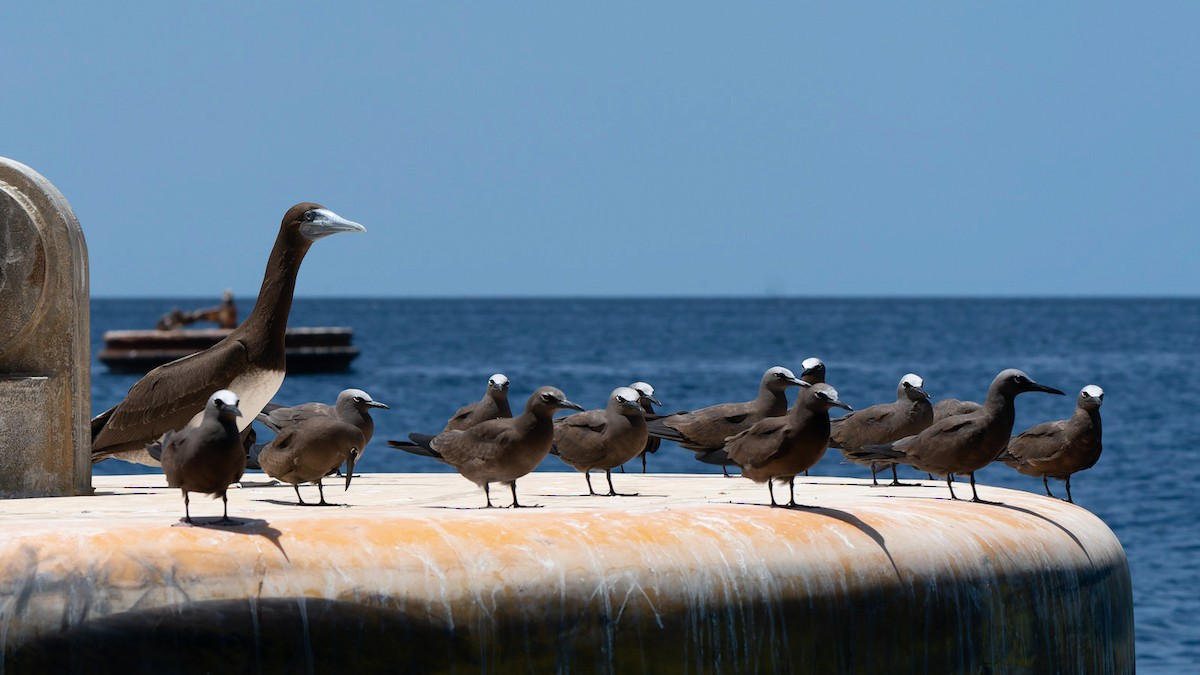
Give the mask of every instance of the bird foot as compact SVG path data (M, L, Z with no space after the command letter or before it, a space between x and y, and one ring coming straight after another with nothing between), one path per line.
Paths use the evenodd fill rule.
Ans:
M540 504L527 505L517 504L514 504L510 507L515 509L518 508L541 508L544 506Z
M639 493L620 493L615 491L611 491L603 496L607 496L626 497L639 496Z
M916 483L905 483L897 481L892 482L887 484L882 484L878 487L920 487L923 485Z
M977 497L973 497L970 501L974 503L986 504L991 505L1003 505L1003 503L995 501L984 500Z

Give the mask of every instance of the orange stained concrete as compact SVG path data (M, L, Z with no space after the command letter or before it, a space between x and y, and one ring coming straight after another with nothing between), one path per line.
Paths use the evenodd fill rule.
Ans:
M991 583L1045 569L1067 570L1084 576L1125 569L1124 551L1105 524L1082 507L1030 493L980 486L981 497L1003 502L1002 506L949 501L944 482L924 482L915 487L871 488L868 479L798 478L796 499L812 509L769 508L766 487L741 478L691 475L614 475L618 490L640 494L622 497L586 496L583 477L576 473L536 473L518 481L519 499L538 508L483 508L483 492L456 474L368 474L355 478L348 493L330 479L325 496L339 507L297 506L292 487L273 484L262 474L248 474L242 488L229 491L229 514L244 524L228 527L181 525L181 494L155 475L95 477L95 496L0 501L0 631L8 647L104 616L209 600L308 597L403 609L447 626L481 617L540 612L563 603L583 603L608 613L662 624L662 616L708 607L800 597L829 596L968 580ZM220 515L220 502L193 495L192 516L206 522ZM492 502L509 505L508 488L496 485ZM306 501L316 501L316 488L302 487Z

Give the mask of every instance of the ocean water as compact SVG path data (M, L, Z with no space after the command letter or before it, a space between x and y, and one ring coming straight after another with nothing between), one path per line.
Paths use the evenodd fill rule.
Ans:
M332 401L343 387L360 387L393 409L376 413L376 438L358 466L364 471L444 471L442 464L388 449L383 441L412 431L437 432L457 407L480 398L492 372L505 372L511 379L510 399L516 411L535 387L553 384L586 408L601 407L612 389L641 379L650 382L668 411L752 398L762 371L778 363L799 372L802 359L819 355L842 399L857 408L894 399L898 379L908 371L920 374L934 400L950 397L980 400L998 370L1019 367L1038 381L1067 391L1067 397L1030 393L1018 398L1016 430L1071 415L1078 390L1088 383L1104 387L1104 453L1097 466L1072 480L1075 502L1102 517L1123 543L1132 568L1139 668L1145 672L1186 672L1200 663L1200 531L1193 514L1200 462L1196 441L1200 425L1200 299L1077 300L785 299L493 299L425 300L374 299L298 300L291 315L291 326L351 326L362 353L349 373L288 376L276 398L277 402ZM193 308L213 304L211 299L93 300L93 413L118 403L138 376L109 374L95 359L105 330L149 327L171 307ZM649 461L650 472L707 472L719 470L694 461L692 454L666 442ZM980 482L1041 493L1041 482L999 465L978 472ZM866 469L841 463L840 454L831 450L813 473L866 477ZM98 474L142 469L111 460L95 466ZM540 470L570 470L551 456Z

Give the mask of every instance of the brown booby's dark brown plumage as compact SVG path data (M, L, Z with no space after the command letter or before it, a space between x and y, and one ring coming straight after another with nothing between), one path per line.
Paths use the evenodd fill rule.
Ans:
M609 488L608 496L619 496L612 484L611 469L632 459L645 449L648 435L639 391L629 387L619 387L610 394L606 408L577 413L555 421L553 453L575 469L584 473L590 496L596 494L590 481L590 470L604 469Z
M725 439L747 429L761 419L783 415L788 408L785 392L788 387L795 386L806 387L810 384L798 378L787 368L776 366L767 370L761 378L758 394L755 399L747 402L718 404L693 411L676 413L648 422L650 436L673 441L701 456L724 447Z
M239 397L244 415L238 422L239 430L249 426L278 390L285 373L284 339L298 270L305 255L315 240L334 233L366 231L363 226L344 219L318 204L300 203L287 210L270 255L257 301L248 318L224 339L206 350L157 367L132 386L122 402L92 419L92 462L113 457L152 465L144 448L168 431L198 424L210 392L228 388Z
M323 495L322 479L345 462L347 466L345 484L347 490L353 476L353 467L366 444L365 436L358 427L333 416L315 415L283 427L275 438L262 449L258 456L258 464L270 477L293 485L300 505L305 505L299 490L299 483L311 482L317 485L320 496L319 505L327 505Z
M185 505L185 521L191 524L189 491L220 496L223 502L223 516L219 523L231 523L227 510L227 487L241 478L245 467L245 449L235 421L242 414L237 396L229 390L220 390L208 397L200 425L167 432L163 439L159 459L169 487L181 488Z
M768 484L772 506L780 506L774 499L772 480L788 480L790 490L789 506L798 506L794 497L794 478L818 463L827 450L830 434L829 410L833 407L851 408L839 399L837 391L827 383L817 383L799 392L795 403L785 415L763 419L744 431L728 439L724 451L728 458L742 468L742 475L755 481Z
M397 446L409 453L435 458L454 467L461 474L484 489L487 508L491 507L489 484L495 482L508 484L512 492L514 509L521 506L517 500L515 481L531 471L549 454L554 438L553 415L557 410L565 408L584 410L580 406L566 399L562 391L553 387L541 387L531 395L522 414L516 417L495 419L482 422L466 430L450 430L433 437L413 435L414 443L410 446Z
M888 444L870 445L858 450L847 450L848 455L853 454L857 460L906 463L931 474L945 475L952 499L957 499L952 487L953 474L969 473L974 502L982 502L976 491L974 472L995 460L1008 444L1015 418L1014 397L1025 392L1043 392L1063 395L1062 391L1035 382L1019 369L1007 369L998 374L991 383L983 407L973 412L945 418L919 433Z
M998 459L1025 475L1042 477L1047 496L1053 497L1048 485L1048 477L1066 481L1067 502L1073 503L1070 488L1072 474L1091 468L1099 459L1102 449L1102 429L1100 413L1104 392L1098 385L1087 385L1081 390L1073 416L1068 419L1039 424L1011 439L1007 448Z
M848 414L831 422L830 447L846 450L859 449L865 446L888 443L921 432L933 423L933 409L928 395L923 388L923 379L912 372L902 377L898 386L895 401L868 407ZM873 484L878 485L876 478L877 462L856 460L851 453L847 458L851 462L867 465L872 469ZM891 466L893 474L892 486L899 485L894 462Z

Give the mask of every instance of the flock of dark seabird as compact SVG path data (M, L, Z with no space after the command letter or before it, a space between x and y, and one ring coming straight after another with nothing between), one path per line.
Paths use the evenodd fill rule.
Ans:
M1049 477L1066 481L1067 501L1071 501L1070 476L1095 464L1101 452L1101 387L1084 386L1072 418L1039 424L1012 438L1016 395L1027 392L1064 393L1011 368L994 378L982 404L948 399L933 405L920 377L909 372L900 379L895 401L854 411L826 381L826 366L819 358L804 360L800 376L779 365L764 372L754 399L663 415L655 412L654 388L642 381L613 389L604 408L586 411L555 387L537 388L516 417L508 403L509 378L499 373L490 377L482 400L459 408L437 435L412 433L406 441L388 440L389 446L446 463L484 490L487 507L492 507L490 483L509 485L513 507L519 507L515 483L552 454L585 475L589 495L597 495L590 478L592 470L604 470L610 497L617 495L611 471L640 456L644 473L647 457L666 439L694 452L701 462L739 468L743 476L768 486L772 506L777 506L773 483L788 482L788 506L796 506L794 479L817 464L830 446L839 449L848 461L870 467L873 475L886 466L899 486L896 465L904 463L929 474L945 476L952 500L954 475L969 475L973 501L980 502L974 472L998 459L1024 474L1041 478L1050 497ZM346 490L375 428L369 410L389 408L360 389L345 389L332 406L319 402L287 407L271 403L285 376L284 337L300 263L315 240L340 232L362 232L366 229L315 203L299 203L285 213L254 308L245 321L214 347L156 368L132 386L123 402L92 419L93 462L111 458L162 466L168 485L182 490L186 522L191 522L189 492L205 493L223 499L223 523L229 523L226 492L250 467L293 486L301 506L300 483L315 483L324 506L322 479L343 470ZM259 445L252 424L256 420L276 434L270 442ZM851 412L834 420L829 415L835 406ZM556 419L556 412L566 409L580 412ZM786 391L799 388L789 408Z

